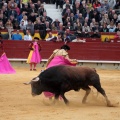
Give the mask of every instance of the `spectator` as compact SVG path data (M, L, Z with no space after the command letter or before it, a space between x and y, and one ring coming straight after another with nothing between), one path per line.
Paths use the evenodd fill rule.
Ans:
M117 31L116 36L115 34L114 39L120 39L120 31Z
M78 18L79 14L79 5L77 9L77 5L73 10L73 12L75 16L76 20Z
M42 5L40 0L38 0L37 3L36 5L35 3L35 7L37 11L38 11L38 10L40 7ZM43 7L44 7L44 6L43 5Z
M46 41L55 41L55 36L53 36L52 32L49 32L48 35L48 39L47 37Z
M88 9L91 10L92 6L92 2L91 4L90 0L87 0L86 6L88 6Z
M107 11L103 3L100 4L102 5L97 8L98 12L102 13L100 14L104 13L104 15Z
M92 18L94 18L96 22L102 21L101 20L101 19L100 15L98 11L94 10L92 16L91 14Z
M30 0L21 0L21 3L25 5L29 3Z
M20 15L20 10L17 4L15 4L15 10L17 14L17 16Z
M41 25L42 23L40 19L36 20L36 23L34 25L34 29L36 30L40 30Z
M30 9L29 10L30 14L33 13L37 16L38 14L37 13L37 9L35 8L35 4L30 4Z
M32 20L28 20L28 24L26 26L26 30L29 30L31 35L34 36L34 31L35 33L34 28L34 24L30 21Z
M60 23L58 29L58 31L64 31L64 28L63 23Z
M0 30L4 30L5 28L3 24L2 20L0 20Z
M37 30L39 30L39 33L42 40L44 40L47 34L46 28L46 24L41 22L40 20L37 20L36 24L34 25L34 29Z
M47 11L45 9L44 6L45 5L41 5L38 9L38 14L39 16L43 16L43 13Z
M84 18L81 13L80 13L78 17L79 20L81 24L84 24Z
M59 19L55 19L55 21L53 22L56 28L58 29L60 23L61 22L57 20Z
M22 21L21 19L22 23L24 20L24 24L22 25L26 26L28 23L28 19L26 15L24 15Z
M70 17L71 12L72 12L70 8L69 10L69 6L65 6L67 7L63 10L62 15L62 17L63 25L67 17Z
M90 10L88 9L87 9L83 17L86 19L87 19L88 24L90 25L90 22L92 18L92 14ZM85 20L84 22L86 22Z
M116 23L118 18L118 15L116 14L114 14L113 19L114 23Z
M45 12L44 11L43 16L45 19L47 21L51 24L53 21L51 17L50 19L49 15L48 17L46 12Z
M12 25L11 20L8 19L8 20L5 25L5 27L8 31L9 35L9 39L11 39L11 33L13 30L13 23Z
M117 19L116 24L120 23L120 14L119 14Z
M66 5L70 7L70 9L72 9L72 5L70 4L69 0L66 0L65 4L63 4L63 9L67 8L66 7Z
M62 41L62 37L61 33L58 33L58 34L55 41L58 42L62 42L63 40Z
M96 21L93 17L91 24L90 22L90 28L92 32L93 30L93 29L95 26Z
M12 36L12 40L22 40L22 35L19 34L19 30L17 30L15 35L14 33Z
M26 24L25 26L24 21L21 21L20 25L20 29L25 31L26 29Z
M118 0L116 0L116 4L114 8L116 9L120 9L120 1Z
M3 5L1 11L3 11L3 14L5 18L8 18L8 11L9 11L7 7L7 6L6 7L4 3L4 7ZM5 4L7 5L7 3Z
M79 22L78 22L75 27L75 34L76 36L81 37L83 36L82 31L82 24Z
M8 18L11 16L9 15L13 15L15 19L16 18L17 20L17 15L18 17L16 10L15 9L13 10L9 10L8 14Z
M81 3L79 10L82 15L85 16L86 10L86 4L85 0L83 0Z
M54 31L58 30L55 26L55 25L54 21L51 25L51 30ZM58 25L58 27L59 27L59 26Z
M70 22L72 26L73 26L75 19L74 14L72 12L70 15Z
M70 38L66 36L68 35L64 34L63 35L63 42L66 43L71 42Z
M114 21L113 19L107 27L109 30L109 32L115 32L116 26L114 23Z
M107 12L110 8L108 1L109 0L105 0L104 2L104 6Z
M34 12L31 12L30 17L29 15L28 20L32 20L31 21L33 24L36 20L36 17Z
M70 17L67 17L63 24L64 26L68 26L67 25L69 21L71 24Z
M93 32L98 31L99 33L100 29L100 26L98 22L96 22L94 27L92 29Z
M51 24L50 23L46 21L45 23L46 27L46 31L50 31L51 29Z
M8 3L8 8L11 10L15 10L15 1L14 0L10 0Z
M20 10L23 16L26 15L28 16L30 12L30 10L27 3L26 4L25 2L24 7L20 8L22 9Z
M74 31L74 29L70 22L68 22L66 28L67 29L71 30L69 31Z
M107 28L107 24L108 23L104 22L100 29L100 32L109 32L109 29Z
M108 14L104 14L104 17L103 15L101 22L100 20L101 24L102 26L103 24L104 23L110 24L110 19L108 18Z
M84 26L82 28L82 32L91 32L90 27L86 24L88 23L84 23Z
M14 26L17 21L16 20L13 15L10 15L9 19L10 19L13 25Z
M18 22L14 22L16 23L14 24L13 29L16 29L20 30L20 27Z
M69 29L66 29L65 33L67 37L67 39L68 37L71 42L73 40L76 39L76 36L72 34L71 34Z
M24 40L27 41L32 41L32 36L30 34L29 30L26 30L26 35L24 35Z
M55 0L56 2L56 9L58 9L58 5L60 5L60 0Z
M95 9L101 6L100 2L97 0L93 3L93 8Z
M7 20L6 16L5 18L2 12L0 15L0 19L3 23L5 25L7 21Z
M101 36L98 30L94 30L96 31L91 35L91 38L100 38Z
M118 23L117 28L116 26L115 32L120 31L120 23Z
M90 22L91 20L87 18L89 17L85 17L84 23L87 23L88 26L90 26Z
M114 10L110 8L109 13L108 11L108 16L111 22L111 20L112 20L115 13L116 13L115 10Z
M25 13L27 12L23 11L22 12L17 18L18 22L20 23L23 18L24 15L25 17Z

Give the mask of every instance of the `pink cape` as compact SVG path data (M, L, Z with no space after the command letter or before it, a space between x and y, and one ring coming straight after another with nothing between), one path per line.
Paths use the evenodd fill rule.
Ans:
M12 68L12 67L10 63L7 58L6 54L5 53L1 55L3 56L0 57L0 74L13 74L17 72Z
M73 64L66 59L62 56L57 56L53 58L47 67L48 68L59 65L65 65L76 66L76 64ZM45 97L48 97L49 98L54 96L54 94L50 92L44 92Z
M31 62L36 63L40 63L41 59L41 57L39 51L38 45L37 42L34 42L34 47L35 51L34 49L32 55L30 62L33 63Z

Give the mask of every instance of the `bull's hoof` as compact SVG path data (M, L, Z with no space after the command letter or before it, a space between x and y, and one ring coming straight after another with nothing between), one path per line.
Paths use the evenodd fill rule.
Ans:
M69 101L68 101L64 103L67 105L69 105Z
M83 98L82 103L85 104L86 104L86 98Z
M119 102L117 103L111 104L111 102L108 102L107 105L107 107L115 107L119 106Z
M84 104L86 104L86 101L84 100L81 102Z
M110 103L107 103L107 107L114 107L114 105Z

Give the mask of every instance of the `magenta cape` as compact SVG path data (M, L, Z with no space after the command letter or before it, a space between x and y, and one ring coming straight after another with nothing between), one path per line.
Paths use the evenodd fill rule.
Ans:
M59 65L65 65L76 66L76 64L73 64L66 59L62 56L57 56L53 58L47 67L48 68ZM50 92L44 92L45 97L48 97L49 98L54 96L54 94Z
M12 67L10 63L7 58L6 54L4 53L0 58L0 74L12 74L16 73L14 69Z
M30 62L33 63L40 63L41 59L41 57L39 51L38 45L37 42L34 42L34 47L35 51L34 49L32 55Z
M51 66L62 65L66 65L75 66L77 64L73 64L66 59L62 56L57 56L53 58L47 67L48 68L53 67Z

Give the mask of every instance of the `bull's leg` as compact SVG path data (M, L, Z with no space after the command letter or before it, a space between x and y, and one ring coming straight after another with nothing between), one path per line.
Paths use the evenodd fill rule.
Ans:
M69 102L65 96L63 92L61 95L61 96L63 99L65 103L66 104L70 103Z
M88 86L84 88L81 88L86 91L85 96L83 98L82 103L86 103L87 98L90 93L91 90L89 86Z
M59 94L57 92L55 95L55 99L58 100L59 96Z
M94 85L94 86L97 90L99 92L104 96L107 103L107 107L108 105L110 108L111 104L110 101L109 101L107 96L103 88L99 85Z
M58 101L59 95L61 94L55 93L55 98L53 102L55 105L56 101Z

